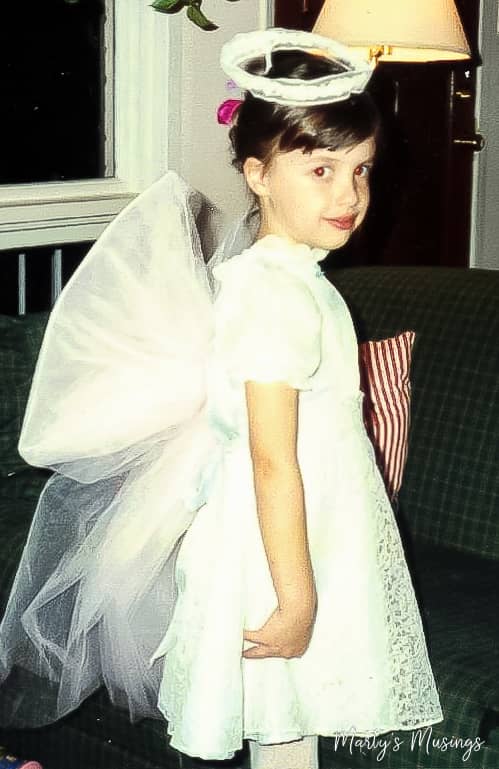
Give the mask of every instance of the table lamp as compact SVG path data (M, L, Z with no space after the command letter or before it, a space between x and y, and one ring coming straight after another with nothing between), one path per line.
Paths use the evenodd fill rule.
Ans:
M399 62L420 62L465 60L470 58L470 50L454 0L326 0L317 19L312 31L321 35L335 39L356 50L368 60Z

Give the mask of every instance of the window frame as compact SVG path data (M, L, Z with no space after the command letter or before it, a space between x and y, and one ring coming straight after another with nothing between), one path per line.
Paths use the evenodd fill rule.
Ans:
M106 0L106 9L111 14L106 24L106 72L114 50L113 87L108 91L106 117L107 159L114 148L114 175L107 178L30 184L0 185L0 249L19 248L94 240L124 206L171 167L175 167L170 137L180 130L180 114L179 85L170 62L181 62L182 51L180 35L173 35L169 18L152 11L148 3L135 0ZM162 79L164 88L157 87Z

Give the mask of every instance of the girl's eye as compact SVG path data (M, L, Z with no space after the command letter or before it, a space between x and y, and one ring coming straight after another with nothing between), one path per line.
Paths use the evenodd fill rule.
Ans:
M363 177L368 176L371 170L372 166L368 164L361 164L356 168L354 172L356 176L360 176Z
M321 166L314 169L314 174L319 178L323 178L327 175L326 172L331 170L331 169L325 166Z

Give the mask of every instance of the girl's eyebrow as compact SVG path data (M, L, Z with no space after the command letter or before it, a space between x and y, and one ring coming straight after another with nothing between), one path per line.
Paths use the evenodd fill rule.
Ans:
M333 157L328 154L320 154L313 156L307 155L305 162L310 163L315 163L321 161L333 162L337 162L341 161L341 158ZM374 155L369 155L368 158L359 161L358 165L373 163L374 161Z

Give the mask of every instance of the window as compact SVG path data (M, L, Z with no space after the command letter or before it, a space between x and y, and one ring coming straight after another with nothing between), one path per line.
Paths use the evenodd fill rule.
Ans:
M0 125L0 146L6 149L0 167L0 184L11 184L97 178L113 175L112 125L113 41L113 6L105 0L50 0L46 2L9 3L4 11L0 39L0 70L2 74L2 101L5 107Z
M0 250L91 241L98 237L109 221L139 192L149 185L170 167L175 168L170 138L179 132L180 120L179 78L172 76L170 62L179 63L182 57L181 37L172 33L170 19L151 10L148 0L47 0L27 0L11 13L6 11L2 21L2 35L29 44L29 35L23 25L35 8L57 7L62 16L74 11L73 21L86 27L87 42L98 43L97 55L89 67L98 70L92 109L97 117L97 135L88 139L86 154L91 155L86 172L70 158L63 171L43 171L43 160L39 166L38 179L27 180L30 162L26 159L32 147L25 150L26 155L14 157L0 183ZM57 33L45 41L31 41L40 55L47 58L45 73L57 71L52 49L57 43ZM19 102L11 82L9 104L6 96L1 103L4 110L14 109ZM34 141L33 128L20 143ZM67 112L60 120L69 121L71 117ZM36 57L30 67L36 70ZM92 94L86 94L90 105ZM22 145L16 152L23 153Z

